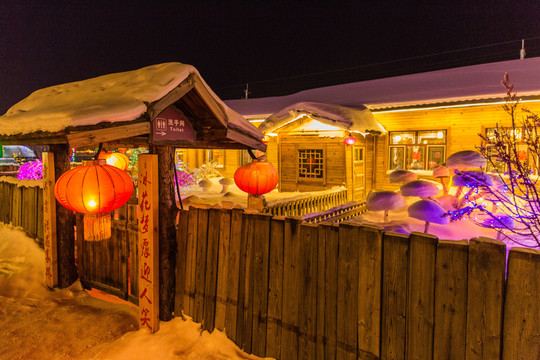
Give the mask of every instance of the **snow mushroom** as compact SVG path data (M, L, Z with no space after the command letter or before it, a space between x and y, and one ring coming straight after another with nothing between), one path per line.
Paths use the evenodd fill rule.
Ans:
M446 212L440 205L435 202L431 200L421 200L414 203L408 208L408 213L410 217L427 222L425 224L424 233L427 233L430 223L435 223L445 225L450 222L449 216L443 216Z
M403 207L405 206L405 202L403 196L392 191L378 191L376 192L370 192L367 197L366 202L367 209L370 211L384 211L384 222L388 222L388 211Z
M468 200L471 195L473 191L482 185L487 186L493 186L493 178L489 175L481 171L463 171L457 174L452 177L452 184L458 187L455 194L455 207L460 208L464 202ZM465 194L461 200L459 198L462 192L463 187L469 188L469 191Z
M230 186L234 184L234 180L231 178L223 177L225 178L220 179L219 182L222 186L221 194L222 193L226 193L228 190Z
M439 194L439 189L436 183L431 181L425 180L414 180L402 185L400 188L403 196L417 196L423 198L428 198Z
M447 187L444 179L448 178L450 175L448 168L442 165L439 165L433 169L433 177L439 178L442 186L443 188L443 193L444 195L448 194L448 189Z
M466 170L470 168L484 168L487 163L486 159L479 153L475 151L471 150L467 150L463 151L457 152L448 157L446 163L447 168L449 169Z
M209 192L209 190L212 186L213 185L212 181L207 179L202 179L204 180L199 181L198 186L202 188L203 190L203 192Z
M404 183L418 179L417 178L417 174L411 171L405 170L395 170L389 174L389 182L392 183Z

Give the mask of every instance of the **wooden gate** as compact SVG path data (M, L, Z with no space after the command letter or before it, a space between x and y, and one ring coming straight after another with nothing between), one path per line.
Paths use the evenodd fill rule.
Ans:
M83 241L84 227L82 214L77 214L77 246L76 250L78 271L81 282L85 287L98 289L138 304L138 290L137 271L138 267L137 246L138 242L137 221L137 204L128 203L111 214L112 218L111 225L111 237L102 241Z
M366 150L365 146L358 146L354 145L353 148L352 164L353 174L353 200L361 202L365 200L366 194L366 186L365 171L366 173L365 158Z

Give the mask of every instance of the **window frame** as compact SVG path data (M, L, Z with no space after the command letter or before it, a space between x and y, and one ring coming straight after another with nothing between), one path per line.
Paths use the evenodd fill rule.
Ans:
M296 177L299 183L300 182L313 183L325 185L326 183L327 170L326 169L326 152L324 147L315 147L301 146L297 148L296 154ZM307 177L300 177L301 167L300 154L301 151L321 151L322 167L321 165L322 176L313 178Z
M439 164L445 163L446 161L448 138L448 129L437 129L404 130L396 131L390 131L388 134L388 159L387 170L393 171L399 169L413 171L430 171ZM442 132L443 136L440 144L424 144L419 142L420 134L426 132L438 133ZM412 161L409 163L409 157L412 157L411 152L415 146L420 154L421 154L422 166L421 168L412 168ZM440 148L442 151L441 161L430 167L430 151L434 148ZM413 138L412 143L401 143L392 144L393 137L403 134L412 135ZM398 161L394 161L395 154L399 154L397 157Z

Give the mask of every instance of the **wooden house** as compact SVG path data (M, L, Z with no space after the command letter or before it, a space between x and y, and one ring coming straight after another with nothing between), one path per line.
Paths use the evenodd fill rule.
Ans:
M247 118L266 134L268 159L277 167L281 175L280 191L306 191L336 185L341 181L354 189L354 182L351 176L350 166L354 166L354 145L349 151L341 144L348 131L345 126L340 136L330 137L321 136L326 130L307 127L306 118L289 123L277 130L267 125L269 120L293 104L314 102L367 110L385 130L378 136L357 137L356 148L363 148L366 168L365 193L372 189L396 189L395 184L389 184L387 174L395 169L410 169L422 177L430 177L433 167L444 163L450 154L463 150L473 150L482 143L479 134L489 135L497 125L505 127L511 124L510 118L503 108L506 91L500 82L507 72L523 107L535 112L540 112L540 57L471 66L346 84L308 90L286 96L226 101L227 105ZM306 152L301 150L325 148L323 163L328 167L327 178L317 184L301 177L302 158ZM349 199L358 198L351 189ZM226 169L225 173L230 173L234 169ZM518 117L526 115L519 112Z

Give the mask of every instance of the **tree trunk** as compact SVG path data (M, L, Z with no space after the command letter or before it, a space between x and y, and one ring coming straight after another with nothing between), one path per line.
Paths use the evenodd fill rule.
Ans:
M76 281L78 276L75 264L74 242L74 236L75 214L70 210L66 208L56 201L56 218L57 240L58 281L58 287L63 288L68 287ZM55 180L57 181L59 177L70 169L69 154L69 146L66 144L57 144L55 145L50 145L50 150L54 155Z
M173 318L176 260L177 249L176 236L176 216L178 211L175 198L174 170L174 147L164 146L152 146L151 152L158 155L159 189L159 280L160 284L159 289L159 316L161 321L169 321Z

